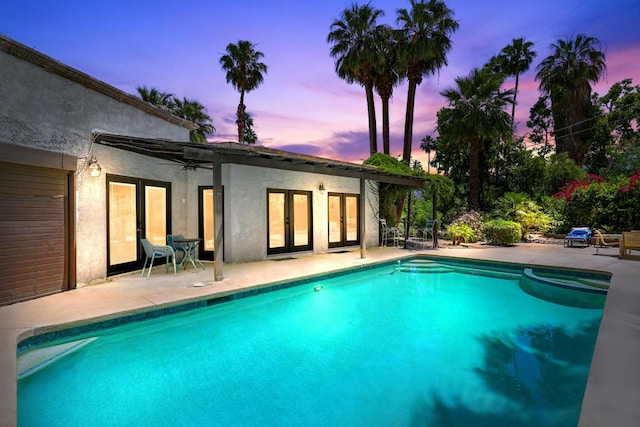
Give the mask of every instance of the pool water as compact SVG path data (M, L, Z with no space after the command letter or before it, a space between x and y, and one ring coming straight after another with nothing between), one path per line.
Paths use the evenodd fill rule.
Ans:
M18 380L18 425L23 426L192 426L410 426L576 426L602 311L561 305L539 299L519 289L517 274L500 278L459 272L435 273L413 272L394 263L177 314L91 333L92 340L49 365Z

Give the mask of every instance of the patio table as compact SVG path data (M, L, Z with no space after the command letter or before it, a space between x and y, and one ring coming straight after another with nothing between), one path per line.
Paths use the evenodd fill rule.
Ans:
M201 239L197 238L181 238L172 240L176 243L183 244L185 249L185 255L179 264L178 269L184 266L185 271L188 266L184 263L189 260L197 273L198 269L198 265L204 270L205 268L199 259L197 252L198 247Z

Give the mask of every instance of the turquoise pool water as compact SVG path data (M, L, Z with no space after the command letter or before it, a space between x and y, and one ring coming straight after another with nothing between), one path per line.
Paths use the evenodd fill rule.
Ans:
M390 264L193 310L68 338L67 342L96 337L43 368L22 376L18 383L18 418L20 426L266 426L412 426L576 426L602 311L566 306L532 296L520 288L518 268L499 269L508 273L484 275L484 267L439 262L437 269L427 270L411 267L412 263Z

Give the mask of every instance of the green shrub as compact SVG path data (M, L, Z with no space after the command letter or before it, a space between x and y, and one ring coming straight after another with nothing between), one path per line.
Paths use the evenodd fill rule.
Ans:
M522 233L521 225L516 222L498 219L486 222L484 226L485 237L488 242L495 245L509 246L521 241Z
M471 230L469 237L469 239L465 237L465 241L471 243L475 242L484 238L483 230L484 226L481 214L477 212L473 211L468 211L463 213L454 219L450 224L449 228L456 226L467 225ZM464 237L461 233L454 236L460 237ZM462 228L460 232L464 232L466 229Z
M470 226L466 224L452 224L447 227L446 237L452 240L462 238L465 242L470 243L476 242L478 239L476 234Z
M550 215L546 214L539 205L529 198L528 194L509 192L495 202L496 209L492 214L497 219L502 219L519 223L522 229L523 237L533 232L545 232L550 229L553 219Z

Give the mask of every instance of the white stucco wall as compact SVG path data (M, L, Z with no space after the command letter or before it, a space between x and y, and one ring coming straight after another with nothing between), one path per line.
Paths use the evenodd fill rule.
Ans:
M225 200L225 261L230 262L244 262L265 259L267 255L267 189L312 191L313 221L313 253L328 252L328 208L327 201L329 192L360 194L360 179L332 176L238 165L226 165L227 180L223 177ZM377 202L371 193L366 196L372 203L366 202L366 218L367 230L366 243L368 247L378 246L378 226L371 206L377 206ZM320 183L324 183L326 190L322 192L318 191Z
M93 144L91 138L94 131L153 138L158 137L187 142L189 131L44 70L0 50L0 141L7 143L65 153L79 158L76 176L76 233L77 280L79 284L106 277L106 173L177 182L186 181L186 172L180 167L158 165L158 160ZM185 185L174 185L172 197L175 227L184 227L186 204L176 203L186 198ZM92 179L85 171L86 161L94 154L103 170L101 177Z
M106 247L107 237L107 209L106 205L107 195L106 179L108 174L152 180L171 183L171 231L188 235L197 235L197 187L191 188L188 184L188 172L179 165L162 160L96 144L91 153L96 156L102 170L100 177L91 177L86 169L79 170L77 175L76 202L77 278L79 286L92 280L106 277L107 261Z

